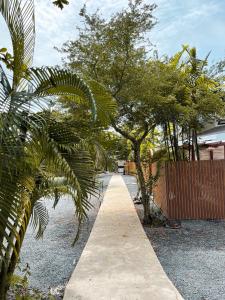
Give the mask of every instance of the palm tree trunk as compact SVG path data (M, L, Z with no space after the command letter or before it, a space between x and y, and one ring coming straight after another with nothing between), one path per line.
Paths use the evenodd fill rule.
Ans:
M20 252L27 227L28 226L31 215L31 213L28 214L30 215L26 215L26 222L24 222L24 227L21 226L19 232L18 232L20 240L20 242L19 243L16 239L15 246L17 254L17 256L13 250L11 245L8 245L6 252L5 262L6 263L2 262L0 273L0 279L1 277L0 286L0 300L4 300L6 299L6 295L9 288L9 280L10 278L13 274L15 270L19 257Z
M0 286L0 300L5 300L7 295L7 292L10 286L9 281L10 278L14 273L19 257L20 252L25 235L33 209L33 204L35 203L35 199L34 195L31 199L32 206L30 210L29 211L25 211L24 214L23 218L24 220L20 226L18 233L19 237L20 238L15 241L14 247L15 245L16 254L11 244L8 244L6 251L5 258L5 262L6 263L2 262L0 270L0 279L1 277ZM14 225L15 229L19 225L18 223L18 219L17 219L15 224Z
M0 249L2 252L5 246L6 248L4 256L4 260L1 261L0 266L0 300L4 300L6 299L6 295L8 288L8 277L7 275L8 269L10 262L10 257L12 253L13 249L12 250L12 245L7 242L8 243L3 243L5 242L4 238L4 234L2 233L0 236ZM9 213L4 217L8 220L10 217L10 213ZM7 230L6 227L1 231L3 232ZM14 184L17 185L17 183L15 180ZM1 185L5 183L3 182L1 182ZM9 235L9 239L11 237L10 233Z
M0 286L0 300L6 300L7 286L7 268L8 270L7 263L3 261L1 262L1 266L0 279L1 277Z

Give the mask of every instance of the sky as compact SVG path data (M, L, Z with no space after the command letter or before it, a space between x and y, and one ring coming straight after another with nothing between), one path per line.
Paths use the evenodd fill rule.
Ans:
M225 0L154 0L156 1L145 0L146 3L156 3L157 7L153 14L157 20L157 24L148 36L153 45L153 48L158 50L160 56L165 54L170 56L181 49L182 44L186 44L197 47L199 58L203 58L211 51L209 60L210 64L225 58ZM76 25L80 25L79 11L85 2L89 12L94 12L98 7L103 16L107 18L112 14L121 9L127 6L128 0L70 0L70 5L65 7L62 11L53 5L51 0L35 0L36 36L36 42L34 58L34 66L53 65L61 65L61 54L54 49L54 46L60 47L66 41L77 37ZM7 28L2 20L0 20L0 47L8 47L10 50L10 42Z

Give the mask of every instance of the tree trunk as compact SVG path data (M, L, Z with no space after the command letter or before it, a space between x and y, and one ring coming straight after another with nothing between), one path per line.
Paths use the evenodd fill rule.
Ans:
M14 244L17 254L17 256L11 245L8 245L6 249L5 260L5 264L3 261L0 268L0 300L6 300L7 292L10 286L9 281L9 280L14 273L19 257L20 252L25 235L32 213L34 204L36 199L33 197L31 200L32 205L30 210L24 212L24 216L23 217L26 222L23 222L23 227L21 224L19 230L18 228L19 242L17 239ZM18 219L14 225L16 228L18 225Z
M177 135L176 124L174 123L172 123L173 127L173 138L174 146L175 160L178 161L180 160L180 155L179 150L178 139Z
M172 152L173 161L176 161L176 156L174 148L174 140L173 136L171 132L170 124L169 122L167 126L170 140L170 145Z
M18 259L18 258L10 244L8 244L6 248L5 259L5 261L2 261L0 265L0 300L5 300L6 298L7 292L9 288L9 278L14 272ZM28 128L28 123L29 125L27 118L28 114L27 112L23 112L24 117L19 127L20 133L19 135L20 139L18 146L20 147L21 144L24 145L27 136ZM18 256L20 251L25 232L24 233L24 229L20 229L18 235L19 233L20 238L20 242L16 241L15 246ZM4 240L3 233L1 237L0 235L0 249L4 248L3 247ZM18 220L16 220L14 225L13 225L16 229L18 225ZM15 191L17 184L17 180L15 180ZM9 219L9 215L4 218ZM3 232L7 229L5 228L4 227Z
M6 258L7 264L3 263L2 261L0 276L1 276L0 287L0 300L5 300L7 292L10 286L9 285L9 280L10 278L14 273L19 257L20 252L24 238L29 221L31 216L32 210L31 211L28 216L26 214L27 222L25 222L25 228L21 227L18 233L20 238L20 242L16 241L15 243L15 247L17 252L17 256L14 251L12 253L12 247L10 246L8 247L7 252L12 254L10 255L11 256Z
M143 224L150 224L152 223L152 219L150 211L150 199L145 182L145 180L141 164L140 151L140 144L138 143L133 143L134 147L134 153L135 163L137 171L137 174L139 182L141 192L142 196L142 202L144 210L144 213Z
M1 264L0 281L0 300L6 300L6 295L8 287L7 286L7 266L5 262L3 261L2 260Z
M193 153L194 159L192 160L195 160L195 156L198 161L200 160L200 154L198 142L197 137L197 133L196 129L192 129L192 141Z
M200 152L199 150L198 139L197 131L198 130L194 129L195 143L196 155L198 162L200 159Z

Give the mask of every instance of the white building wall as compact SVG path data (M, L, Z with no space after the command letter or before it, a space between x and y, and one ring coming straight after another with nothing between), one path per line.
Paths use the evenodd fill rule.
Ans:
M225 159L224 158L224 146L222 145L223 146L214 147L216 148L210 147L208 149L204 149L200 150L200 160L210 160L210 150L214 151L213 152L213 160Z

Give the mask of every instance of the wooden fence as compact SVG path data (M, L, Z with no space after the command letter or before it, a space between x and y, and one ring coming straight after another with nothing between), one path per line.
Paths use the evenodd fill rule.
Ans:
M161 168L160 177L154 189L154 199L156 203L162 210L169 219L225 219L225 160L216 160L212 161L193 161L189 162L185 161L165 163ZM153 174L154 174L156 166L153 164L152 169Z

